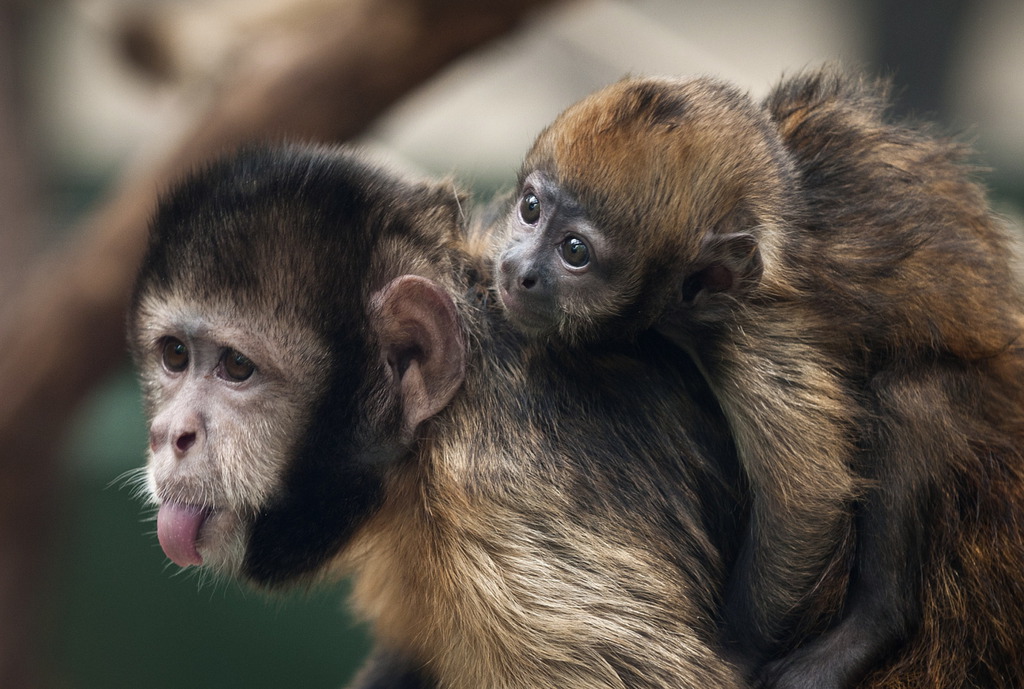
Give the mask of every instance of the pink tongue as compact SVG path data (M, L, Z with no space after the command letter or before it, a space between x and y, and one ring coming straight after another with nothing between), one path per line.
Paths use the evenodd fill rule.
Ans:
M164 503L160 506L157 518L157 532L160 545L169 559L179 566L202 565L202 558L198 552L196 544L199 531L209 514L209 510L194 506L170 503Z

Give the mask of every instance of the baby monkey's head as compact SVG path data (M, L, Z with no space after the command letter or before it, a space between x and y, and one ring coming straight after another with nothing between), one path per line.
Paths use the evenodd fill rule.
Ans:
M511 322L525 333L576 342L632 335L654 325L669 304L706 311L755 289L778 241L772 234L780 229L792 183L788 159L772 122L746 95L714 79L635 78L613 84L567 109L540 135L523 163L515 198L503 222L503 243L497 262L498 293Z

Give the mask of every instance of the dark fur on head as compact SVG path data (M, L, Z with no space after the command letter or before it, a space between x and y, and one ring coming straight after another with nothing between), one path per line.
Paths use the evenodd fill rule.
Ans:
M212 164L188 178L163 200L155 217L149 248L133 295L129 328L137 362L151 346L143 320L153 317L154 307L169 303L217 305L242 327L274 334L284 351L301 351L296 345L311 340L334 355L305 363L319 370L316 388L308 392L317 405L308 411L308 427L300 435L275 505L251 505L251 531L242 574L257 583L269 585L318 570L381 498L380 461L395 450L387 438L374 438L374 425L397 423L399 410L392 404L374 410L376 417L364 423L340 424L337 419L366 419L360 407L367 399L385 399L379 388L386 377L383 364L371 350L373 333L366 304L369 295L397 273L418 271L443 282L453 274L453 247L460 243L460 205L450 188L432 184L407 184L356 157L340 157L332 150L294 147L278 151L253 149ZM151 409L159 387L144 377L146 399ZM376 379L349 362L365 362L379 371ZM391 253L397 258L384 268L371 257ZM351 497L337 501L339 491Z

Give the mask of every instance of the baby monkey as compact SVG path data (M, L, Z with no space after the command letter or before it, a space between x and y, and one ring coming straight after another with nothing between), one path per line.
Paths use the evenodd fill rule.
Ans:
M629 78L592 95L562 113L538 138L525 159L496 262L497 292L510 321L523 332L565 346L657 330L696 360L730 422L750 491L750 527L725 596L725 635L762 687L847 687L913 633L920 614L919 571L928 554L929 498L966 456L1019 440L1022 402L1019 356L1010 366L1008 348L1020 332L1022 300L1009 263L1009 240L965 166L963 146L885 120L886 88L825 70L785 80L760 105L727 84L711 79ZM815 586L849 566L851 583L837 619L817 619Z

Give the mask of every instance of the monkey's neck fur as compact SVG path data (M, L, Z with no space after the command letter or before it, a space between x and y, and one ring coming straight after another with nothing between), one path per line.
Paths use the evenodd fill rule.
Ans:
M651 467L616 469L622 458L595 456L581 466L572 447L594 424L545 411L548 405L586 413L574 399L593 399L610 409L620 408L637 387L656 385L661 374L613 351L598 352L575 372L571 363L550 361L557 353L528 344L506 330L494 339L509 349L504 357L477 357L470 363L464 390L447 412L434 420L414 455L387 477L386 502L357 535L344 556L344 568L354 573L354 607L370 623L379 642L419 661L441 686L454 689L559 687L563 688L696 686L714 677L714 687L739 686L732 669L709 650L714 638L718 582L722 580L723 562L694 508L702 500L693 486L713 473L708 467L686 458L689 443L667 423L656 429L657 417L678 419L685 388L677 379L664 383L665 408L610 422L601 433L642 447ZM623 400L586 396L587 371L607 389L611 372L624 385ZM478 310L476 328L501 328ZM681 486L667 495L662 486ZM566 423L551 429L552 418Z

